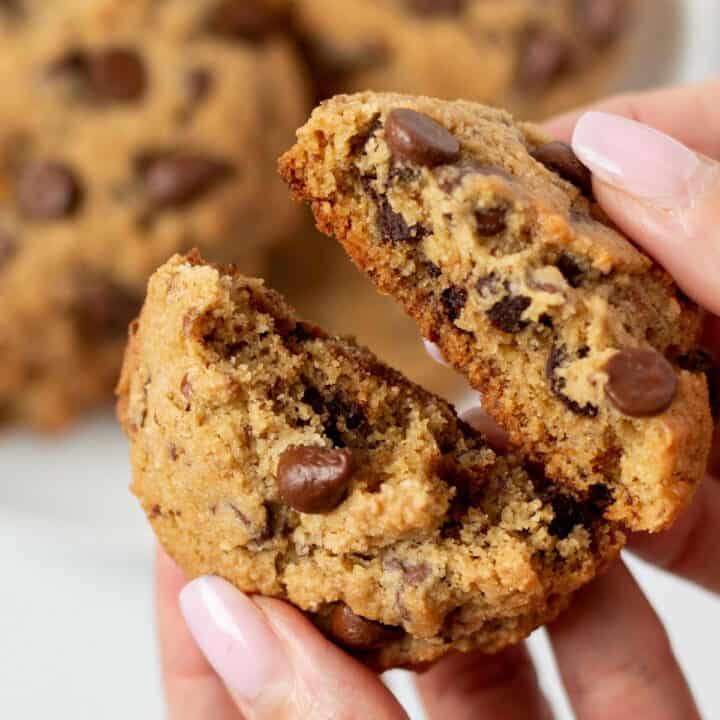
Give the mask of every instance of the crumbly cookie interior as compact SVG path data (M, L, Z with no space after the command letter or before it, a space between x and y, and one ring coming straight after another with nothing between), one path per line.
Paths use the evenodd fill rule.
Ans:
M561 610L572 591L595 575L618 550L624 538L614 523L603 517L609 498L607 488L599 483L581 498L558 487L534 464L513 453L499 454L477 433L457 419L449 405L412 384L348 338L331 337L298 319L284 301L258 281L202 264L196 256L189 261L177 257L154 276L146 305L133 334L120 387L120 417L132 441L134 489L161 541L190 574L219 573L243 589L285 598L309 612L326 631L331 611L342 602L360 617L403 630L383 647L357 651L366 661L385 667L434 659L452 647L497 649L520 638ZM276 471L282 452L296 446L343 448L352 453L355 469L345 498L331 513L300 513L281 500Z

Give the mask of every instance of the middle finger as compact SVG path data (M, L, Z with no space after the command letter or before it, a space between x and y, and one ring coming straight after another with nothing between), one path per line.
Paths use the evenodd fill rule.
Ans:
M549 706L539 687L535 669L525 646L521 645L503 651L495 655L486 655L481 652L459 653L444 658L417 679L417 687L424 704L428 720L476 720L480 718L492 718L496 720L550 720L552 716Z

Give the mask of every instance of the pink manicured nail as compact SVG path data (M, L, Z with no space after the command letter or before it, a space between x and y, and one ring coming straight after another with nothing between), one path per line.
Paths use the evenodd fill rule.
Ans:
M446 367L450 367L450 365L445 359L439 347L435 344L428 340L423 339L423 341L426 351L431 358L436 362Z
M226 685L244 701L253 702L263 693L280 693L284 685L289 684L290 670L283 648L261 611L249 598L222 579L214 577L201 577L188 584L180 593L180 606L188 627L201 650Z
M703 162L695 153L674 139L646 125L618 116L600 112L588 112L579 119L574 132L572 144L577 157L602 181L638 197L651 200L660 207L671 208L685 205L692 194L694 182L703 169Z

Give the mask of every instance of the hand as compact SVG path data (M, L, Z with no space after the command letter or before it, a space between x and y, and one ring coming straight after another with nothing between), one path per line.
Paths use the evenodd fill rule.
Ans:
M720 79L702 85L616 97L593 108L597 112L567 114L548 123L546 130L560 139L571 140L576 153L593 172L595 196L613 221L671 273L684 292L708 310L703 342L718 364L720 360L720 177L720 103ZM690 509L669 532L655 536L639 535L631 539L630 547L647 560L720 594L720 558L712 550L720 540L720 434L716 433L706 482L701 486Z
M375 675L325 639L298 610L273 599L246 596L217 578L202 578L189 584L169 558L160 551L157 566L157 607L162 663L170 720L326 720L402 720L406 715ZM720 314L720 150L720 82L703 86L616 98L602 105L600 109L644 123L670 134L696 152L642 127L601 115L568 115L548 125L551 133L568 140L574 132L574 149L594 172L595 194L613 220L673 274L685 292L714 313ZM699 720L699 715L659 619L621 562L580 592L569 611L548 628L558 665L578 720L653 718L657 720ZM552 717L524 645L490 656L475 653L449 655L416 679L429 719L545 720ZM653 563L720 593L720 557L713 551L720 543L720 457L718 453L690 511L667 534L631 538L631 548ZM710 350L720 355L720 320L709 316L706 339Z

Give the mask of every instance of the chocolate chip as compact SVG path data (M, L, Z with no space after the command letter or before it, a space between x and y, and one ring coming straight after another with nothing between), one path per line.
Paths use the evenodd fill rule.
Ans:
M572 50L565 38L551 31L536 30L528 34L522 54L519 60L518 77L519 84L526 89L543 90L560 76L565 73L572 63Z
M302 402L308 404L316 414L322 414L325 410L325 400L315 386L309 385L304 390L302 398Z
M481 237L491 237L497 235L505 230L507 226L507 217L508 207L503 205L478 209L475 210L476 230Z
M453 322L460 316L464 308L468 298L467 291L463 288L456 286L450 286L443 291L441 295L441 300L446 316Z
M494 176L500 177L509 182L513 181L513 175L503 168L494 165L483 163L473 159L471 159L452 165L444 165L436 168L433 172L442 190L449 194L462 183L465 178L473 175Z
M569 285L574 288L578 288L582 282L584 274L583 270L573 257L566 253L562 253L554 263Z
M632 417L644 417L660 414L669 408L677 394L678 384L677 376L671 364L657 351L649 349L630 348L622 350L609 359L605 369L609 377L605 387L606 395L621 412Z
M679 367L684 370L695 373L703 373L706 378L708 387L711 411L714 421L720 419L720 373L711 355L705 351L701 350L696 350L692 352L678 357L677 356L676 361Z
M414 12L421 15L458 15L465 9L467 0L405 0L408 7Z
M429 167L455 162L460 157L460 145L457 139L442 125L427 115L407 108L392 110L388 115L385 124L385 134L387 143L394 156L421 165Z
M342 418L347 430L356 430L363 426L366 422L365 414L361 405L355 402L344 402L337 398L332 398L328 404L328 409L332 418Z
M318 99L323 99L334 94L344 85L348 85L348 78L355 74L381 65L390 59L391 51L380 38L364 38L356 44L348 45L323 35L301 39L300 48L310 68Z
M394 163L390 169L388 176L388 182L391 183L393 182L401 184L406 184L414 181L419 178L419 172L417 168L403 163Z
M142 303L142 298L134 292L108 279L100 277L89 277L85 275L79 281L77 295L73 303L73 313L78 331L86 340L91 341L101 338L122 338L127 334L128 326L137 315Z
M438 468L438 473L442 480L455 489L454 507L450 512L453 520L458 520L464 515L468 507L478 506L484 497L487 484L487 475L480 470L475 470L471 468L461 466L450 457L446 455Z
M602 44L611 41L620 33L625 23L628 8L626 0L576 0L576 14L580 28L598 44Z
M19 179L17 193L17 200L21 213L29 219L38 220L49 220L62 218L71 215L79 204L81 193L79 185L72 171L65 165L53 162L45 162L30 166L23 171Z
M0 267L14 256L17 250L17 244L13 235L0 227Z
M521 332L529 323L521 319L524 312L531 304L531 298L524 296L518 296L508 295L495 303L486 313L493 325L504 332L513 334Z
M138 52L134 50L121 48L112 48L92 55L89 62L87 71L89 85L93 98L101 102L112 103L123 103L137 101L142 97L146 84L145 66Z
M481 297L487 299L499 293L502 286L496 274L494 272L489 274L478 279L475 285L475 288Z
M84 51L76 49L72 49L67 51L51 63L48 68L49 73L53 76L58 75L68 75L80 77L85 81L87 81L89 62L88 54Z
M356 402L345 402L334 396L326 403L325 408L328 414L328 418L324 424L324 431L335 447L343 449L347 445L345 435L349 432L356 431L364 427L366 423L366 419L363 408Z
M143 155L138 159L137 170L144 184L148 197L155 207L176 207L188 204L196 199L230 176L234 170L229 163L207 155L188 152L162 152Z
M554 141L541 146L530 153L532 157L550 170L577 187L588 197L592 197L592 177L590 172L578 159L569 144L559 141Z
M554 517L550 524L548 530L550 534L560 539L565 539L570 535L576 526L584 526L586 521L586 516L582 504L572 497L567 495L560 494L553 497L551 504L554 513Z
M433 263L429 261L423 261L423 267L425 271L430 277L435 279L439 277L442 273L441 269Z
M550 501L554 513L554 517L548 529L550 534L561 539L567 538L578 525L590 529L603 515L604 511L613 501L612 493L607 486L600 484L595 484L589 487L587 498L579 500L571 496L563 494L557 494L551 497Z
M613 498L612 492L608 486L600 483L597 483L590 486L588 490L588 501L596 507L603 510L613 503Z
M431 575L430 567L425 563L421 563L417 564L406 564L403 566L405 578L409 584L415 586L419 585Z
M550 353L546 365L546 375L551 392L560 400L574 413L581 416L593 418L597 416L598 412L598 407L590 403L581 405L576 401L567 396L564 392L566 385L566 379L557 374L557 369L561 367L567 360L567 352L563 347L555 346ZM584 356L581 350L580 357Z
M206 100L211 91L213 83L213 76L210 70L206 68L195 68L188 73L186 77L186 89L188 106L192 109Z
M388 199L383 196L378 199L377 203L379 214L378 220L381 237L383 241L397 243L417 243L429 234L429 230L418 224L409 227L402 215L393 210Z
M22 4L21 0L0 0L0 12L16 13L19 14L22 12Z
M403 574L405 582L412 586L418 586L428 578L432 574L430 566L426 562L422 562L414 564L404 562L396 558L389 558L384 563L385 568L399 571Z
M331 632L334 638L347 648L354 650L367 650L378 649L389 644L402 636L402 631L398 628L389 626L367 619L356 614L344 603L338 603L333 609L331 616Z
M220 36L235 40L256 42L264 38L275 25L276 16L259 0L224 0L216 8L210 19L210 30Z
M353 472L351 451L308 446L294 446L285 450L280 457L277 469L277 479L281 498L289 505L300 512L317 514L331 511L341 503L345 496L350 478Z

